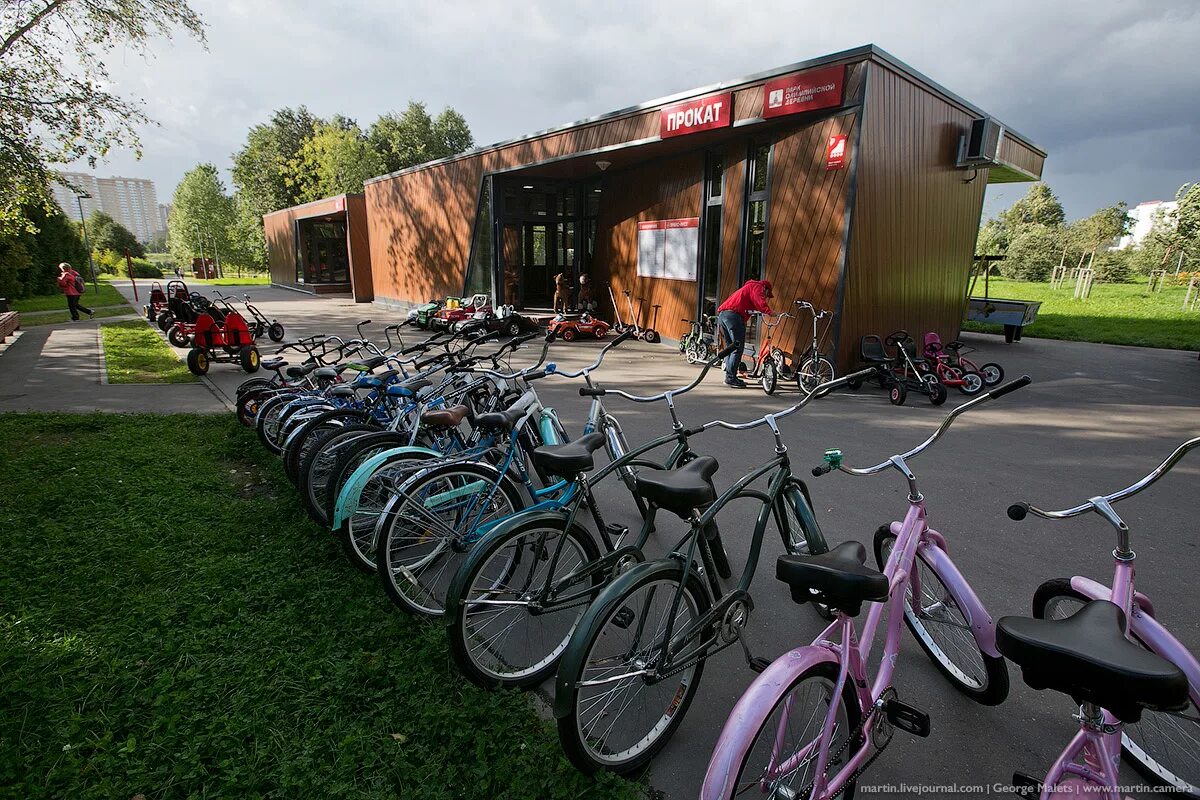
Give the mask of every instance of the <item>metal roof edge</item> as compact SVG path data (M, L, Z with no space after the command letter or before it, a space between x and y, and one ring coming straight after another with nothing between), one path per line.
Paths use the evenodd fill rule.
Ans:
M356 193L344 193L330 196L298 205L275 210L261 215L264 217L287 212L295 211L319 204L329 202L340 198L365 197L365 193L360 192Z

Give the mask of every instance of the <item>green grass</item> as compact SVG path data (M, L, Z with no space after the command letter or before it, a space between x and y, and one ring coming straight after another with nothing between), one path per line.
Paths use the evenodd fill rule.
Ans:
M276 460L266 455L251 432L222 416L0 415L0 523L5 531L0 586L0 798L185 798L448 798L629 799L645 796L645 788L610 777L586 778L567 765L550 725L536 716L525 694L479 690L456 675L441 627L400 614L383 596L374 580L350 568L333 538L308 520Z
M990 297L1043 301L1036 322L1024 329L1023 336L1186 350L1200 350L1200 313L1181 311L1187 287L1168 286L1160 293L1147 293L1146 284L1094 284L1088 301L1073 300L1074 284L1052 291L1047 283L1031 283L993 279L990 286ZM991 333L1002 333L1002 326L970 322L964 324L966 330ZM975 284L974 296L984 296L982 279Z
M29 298L12 300L12 309L21 312L30 312L66 309L66 300L64 295L60 292L48 295L40 295ZM102 282L98 284L100 293L95 292L89 281L87 290L81 298L81 302L85 305L94 308L100 306L125 304L126 300L115 287Z
M21 317L21 328L28 328L37 326L67 322L71 320L69 311L40 313ZM94 309L96 319L134 314L136 312L129 306ZM87 316L81 313L81 319L86 320Z
M190 383L197 380L158 333L142 320L101 325L101 333L109 383L116 384L143 383Z

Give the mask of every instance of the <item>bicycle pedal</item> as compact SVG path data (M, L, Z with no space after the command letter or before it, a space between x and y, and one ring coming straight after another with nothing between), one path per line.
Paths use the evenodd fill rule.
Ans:
M627 629L633 622L635 618L635 614L628 606L624 606L613 616L613 624L622 629Z
M1042 782L1038 779L1032 776L1017 772L1014 772L1012 780L1012 785L1015 789L1015 793L1020 797L1029 798L1036 798L1040 797L1043 787Z
M748 660L748 665L751 670L758 674L762 673L769 667L771 662L764 658L760 657L753 657Z
M927 713L892 698L885 705L885 716L892 725L913 735L926 738L930 732L930 719Z

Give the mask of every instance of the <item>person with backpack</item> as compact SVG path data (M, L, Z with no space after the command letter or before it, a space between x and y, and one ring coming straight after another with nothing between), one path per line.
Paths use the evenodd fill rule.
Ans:
M80 304L80 298L86 289L86 285L81 275L67 261L59 264L60 275L57 282L66 297L72 320L78 321L80 311L88 314L89 318L94 318L95 311Z
M757 312L774 316L768 302L773 296L773 287L770 281L753 279L747 281L727 299L718 309L718 322L726 343L736 345L737 349L726 358L725 367L725 384L737 388L746 388L746 383L738 376L738 369L744 349L747 323L751 312Z

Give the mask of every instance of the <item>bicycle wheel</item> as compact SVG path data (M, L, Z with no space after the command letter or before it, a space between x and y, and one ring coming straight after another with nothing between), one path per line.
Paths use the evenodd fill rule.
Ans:
M1004 370L1000 365L993 362L982 364L978 370L983 377L986 386L990 388L1000 384L1003 380L1004 376Z
M812 666L783 688L777 700L769 709L751 708L748 713L762 716L750 742L722 736L711 758L703 795L705 800L731 799L747 793L774 798L807 797L816 778L816 750L830 705L836 702L833 733L828 749L830 760L824 774L832 779L861 747L861 710L851 682L847 680L840 697L834 697L839 666L831 661ZM850 780L839 795L847 800L854 797L856 784ZM732 782L714 771L736 767L737 773ZM723 791L707 792L721 785ZM742 730L751 731L750 726L743 723Z
M280 451L276 439L280 433L280 418L289 403L298 396L290 393L289 395L278 395L267 400L259 407L255 417L256 432L260 441L269 452L278 455Z
M569 643L556 678L555 711L561 745L572 764L587 775L602 769L624 774L634 772L648 762L678 728L696 692L705 664L702 659L660 679L653 672L663 654L665 633L676 593L683 580L683 567L675 560L646 563L626 573L609 587L589 607ZM675 638L709 609L706 591L691 571L671 626Z
M833 364L827 357L819 356L806 358L797 368L796 378L798 387L805 392L811 392L824 383L831 381L835 378L836 372Z
M376 431L356 439L337 449L335 462L332 467L327 483L324 496L322 500L325 519L331 523L334 518L338 498L342 488L355 470L369 459L387 449L405 446L409 442L406 435L389 431Z
M449 583L472 547L488 526L523 509L524 503L513 480L479 464L454 463L439 466L420 472L398 488L395 501L385 510L378 527L377 570L386 594L397 606L411 613L428 616L443 615Z
M919 608L914 609L912 580L907 588L904 615L906 624L918 643L942 674L957 690L982 705L997 705L1007 697L1009 686L1008 672L1004 659L983 653L961 608L962 604L929 563L918 552L914 560L913 577L919 586L920 596ZM886 524L875 531L874 550L879 569L883 569L897 539Z
M763 363L760 381L763 391L768 395L773 394L778 385L778 367L774 361L769 360Z
M409 453L401 452L392 455L371 474L360 491L356 509L336 533L340 536L342 547L347 557L355 567L367 573L376 573L377 526L396 494L398 486L426 464L430 456L422 452Z
M299 472L301 476L302 497L309 515L314 521L324 525L328 524L329 518L325 511L325 503L330 476L338 456L343 449L367 434L379 431L377 426L365 424L351 423L334 430L330 436L324 438L317 447L310 448L301 461Z
M1200 709L1194 699L1184 711L1172 713L1143 709L1140 721L1123 725L1122 746L1125 758L1140 775L1158 785L1173 787L1185 797L1200 798ZM1033 616L1043 619L1065 619L1075 613L1090 599L1072 587L1069 579L1059 578L1044 582L1034 594ZM1149 650L1144 642L1133 635L1132 641Z
M320 414L305 422L295 431L286 444L283 454L283 461L285 472L294 485L304 493L305 487L301 484L305 474L301 469L301 465L314 446L319 446L328 436L341 430L345 425L358 423L366 420L366 415L355 411L344 409L334 409Z
M450 651L459 670L475 684L485 687L534 687L551 674L593 595L603 584L603 576L598 573L582 578L571 577L583 567L599 558L599 551L590 533L577 523L565 529L565 519L539 519L482 540L455 575L448 591L446 608ZM545 587L561 597L573 598L562 604L546 598Z

